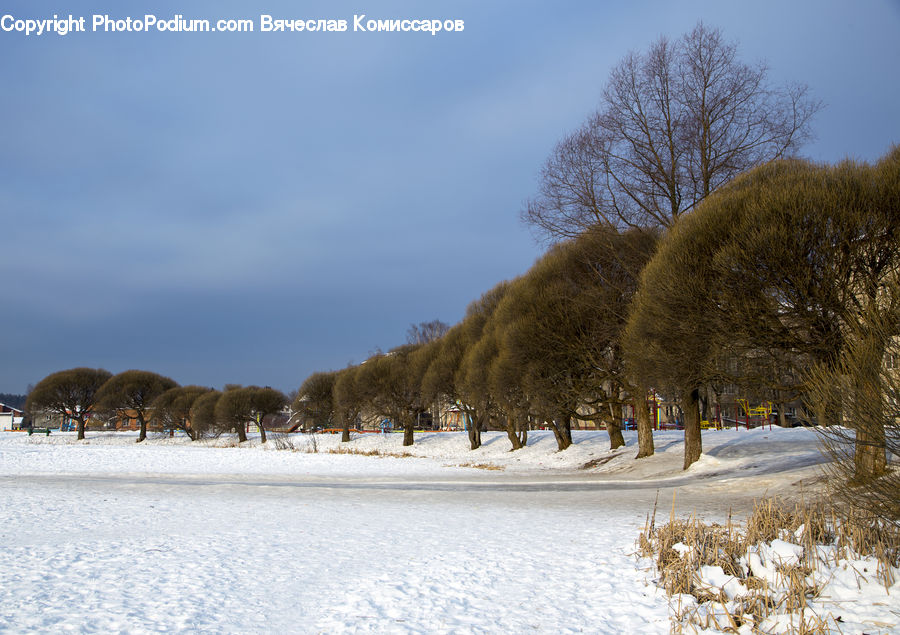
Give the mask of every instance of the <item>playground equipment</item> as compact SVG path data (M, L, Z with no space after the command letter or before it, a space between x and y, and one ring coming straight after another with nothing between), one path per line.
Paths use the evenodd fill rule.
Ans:
M748 399L736 398L737 410L731 419L731 404L721 405L717 401L708 405L708 419L701 419L700 425L703 430L722 430L733 425L736 430L742 427L748 429L767 425L772 429L774 407L771 401L763 402L752 408ZM651 424L654 430L680 430L684 428L683 416L677 402L666 399L651 389L647 396L647 402ZM628 406L622 419L622 427L626 430L636 429L636 421L633 408Z
M675 406L671 402L665 403L662 398L655 393L651 391L647 402L654 428L655 430L674 429L683 429L684 425L681 415L676 413L672 416L664 417L663 410L667 405L671 407ZM720 430L724 428L723 419L719 404L716 402L714 414L710 419L702 419L700 423L702 429L711 429Z
M651 421L655 430L679 429L683 429L683 421L679 415L680 411L674 403L663 399L660 395L651 390L648 396L647 404L651 417Z
M739 398L736 400L744 411L746 418L746 427L748 430L752 427L758 426L760 427L768 424L771 430L771 415L773 410L773 406L771 402L764 402L760 405L755 407L750 407L748 399Z
M739 398L735 400L740 410L734 414L734 419L727 416L728 410L724 411L718 402L708 405L711 411L708 419L702 419L700 423L701 429L721 430L734 425L736 431L743 425L747 429L768 425L771 430L772 424L772 416L775 411L772 402L764 402L752 408L748 399ZM652 390L647 395L647 404L650 416L650 420L654 430L681 430L684 426L681 412L676 402L666 400ZM634 412L629 406L622 420L622 429L629 430L637 428Z
M719 405L718 403L715 404L715 414L713 418L709 420L703 419L701 421L701 429L710 429L721 430L723 427L722 418Z

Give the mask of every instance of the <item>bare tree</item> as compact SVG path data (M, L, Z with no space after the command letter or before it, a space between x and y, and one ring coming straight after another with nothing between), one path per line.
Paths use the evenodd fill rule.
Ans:
M404 429L403 446L409 446L414 444L414 430L417 414L425 409L422 397L421 384L423 365L415 362L414 354L419 347L412 345L405 345L395 348L387 353L369 358L366 362L360 365L356 379L362 402L374 412L389 419Z
M685 469L701 455L698 402L704 385L716 381L741 381L758 389L803 392L808 370L818 363L832 369L852 343L862 341L877 348L867 359L880 361L888 341L878 334L876 317L900 303L900 298L885 292L900 270L900 217L896 212L900 194L900 149L895 149L875 167L847 162L834 166L821 166L798 160L779 161L757 167L711 195L696 212L672 227L642 274L641 284L626 332L626 349L634 372L654 388L681 396L685 419ZM884 442L877 437L863 440L856 449L857 479L877 477L884 469ZM868 375L858 374L859 382L847 388L864 395L875 393L877 364L869 364ZM724 357L747 361L736 376L719 362Z
M252 415L255 420L260 433L260 438L262 444L267 442L265 417L275 415L281 411L288 403L287 397L282 392L267 386L262 388L254 388L251 397Z
M97 405L99 409L114 412L123 417L133 417L138 421L140 429L137 443L146 439L148 418L152 415L151 402L166 391L177 386L176 382L170 378L149 371L135 370L128 370L111 377L101 388L97 394Z
M438 339L444 335L450 328L448 324L436 319L429 322L421 322L418 324L411 324L407 332L407 344L414 345L420 345L428 343Z
M463 357L471 343L466 326L460 323L451 328L441 339L433 342L438 348L422 377L422 387L423 399L428 402L450 404L459 409L465 419L465 426L470 442L470 449L474 450L481 446L481 428L477 413L473 407L463 402L461 392L456 380Z
M502 282L468 305L464 320L447 332L439 341L440 346L423 374L422 387L424 398L429 401L442 401L453 404L462 414L472 451L481 447L481 433L495 412L495 405L480 368L470 353L479 341L496 307L509 288L509 283ZM520 442L517 436L514 446Z
M111 377L111 373L102 369L75 368L57 372L44 378L30 391L26 404L26 411L33 420L37 413L44 411L66 418L74 419L77 423L77 438L83 441L86 421L95 405L97 391Z
M338 373L334 372L315 372L305 379L294 399L292 408L299 417L303 427L307 429L318 426L325 428L331 427L335 419L335 407L333 394L335 381Z
M850 506L860 508L891 522L900 522L900 470L890 468L886 458L888 453L900 457L900 342L897 338L900 331L900 282L896 278L886 286L886 297L877 311L873 306L867 331L849 344L837 364L831 367L819 364L810 372L807 404L810 410L820 413L820 418L836 418L844 425L816 426L825 449L833 460L827 467L830 485L834 496Z
M189 412L191 427L196 433L201 434L212 433L217 434L223 431L223 425L221 425L216 417L216 406L222 394L220 391L212 390L201 395L196 398L191 405Z
M668 227L713 191L743 171L773 159L791 156L810 136L810 121L822 104L808 97L806 86L795 84L780 88L769 84L766 64L748 65L739 60L736 44L726 41L720 31L701 24L675 42L660 37L645 53L629 53L611 72L597 112L578 130L559 143L542 170L539 194L526 205L521 217L549 241L575 236L597 223L617 227Z
M154 400L151 405L154 420L166 429L173 430L181 430L186 433L193 442L197 440L208 430L191 419L191 409L199 397L211 391L211 389L198 386L178 386L165 391Z
M259 430L261 443L267 443L265 424L265 417L275 414L282 410L287 403L287 397L281 392L270 387L248 386L250 387L229 387L216 402L215 406L214 415L218 424L235 430L241 443L247 441L246 426L251 422L255 424Z
M333 385L333 404L335 420L340 424L342 431L342 442L350 442L350 427L359 419L363 405L363 397L362 388L358 380L361 366L350 366L336 373Z
M497 351L489 371L489 385L507 416L527 420L534 417L553 431L560 451L572 445L571 420L577 414L580 396L584 395L584 380L592 384L589 357L580 350L585 340L579 337L590 326L590 317L576 310L572 300L581 290L577 280L577 267L567 258L572 252L568 244L555 246L524 275L513 283L492 317L491 326L497 340Z
M498 318L503 324L502 358L512 364L534 410L560 434L561 448L572 442L568 424L573 418L605 422L612 450L625 444L621 429L626 404L633 404L641 428L639 457L653 455L652 435L646 405L646 391L626 373L621 338L641 270L650 257L657 241L656 232L633 229L623 233L609 227L596 227L577 238L554 246L513 288L498 309Z
M518 373L507 357L501 357L501 326L496 318L496 310L519 280L506 284L503 296L483 327L480 335L463 357L461 369L461 386L467 402L477 404L477 410L506 431L512 450L522 449L527 443L527 428L523 424L523 419L527 419L528 404L522 391Z
M235 385L227 385L225 390L216 401L214 413L216 424L224 429L232 429L238 434L238 443L247 442L247 424L254 420L253 392L257 389L253 387L242 387Z
M496 312L512 289L520 280L502 282L484 294L476 301L470 304L461 326L462 348L452 382L458 396L458 402L468 421L471 448L475 449L480 443L480 430L492 423L506 431L512 450L522 449L527 443L527 428L519 417L526 406L514 373L509 372L511 367L499 359L500 327L497 323Z

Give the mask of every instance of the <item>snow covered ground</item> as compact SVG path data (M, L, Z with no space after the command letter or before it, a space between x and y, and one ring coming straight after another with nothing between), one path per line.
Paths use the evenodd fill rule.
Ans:
M291 436L296 451L274 450L275 444L228 447L230 439L199 446L183 438L152 438L137 446L132 435L92 433L81 443L68 434L28 437L21 432L0 435L0 632L203 632L381 633L518 632L667 633L670 627L666 595L653 586L633 555L635 538L658 494L666 515L675 492L677 511L722 520L730 508L742 516L755 496L816 490L821 458L810 430L705 431L703 459L686 473L681 468L681 436L676 432L658 433L656 456L634 462L636 439L629 435L627 448L609 453L605 433L575 433L576 445L559 454L550 432L530 433L529 447L511 454L504 434L486 434L483 448L469 452L465 433L418 434L413 448L401 448L401 435L362 435L344 446L359 451L412 455L400 458L327 453L341 445L337 436ZM900 632L897 625L878 632Z

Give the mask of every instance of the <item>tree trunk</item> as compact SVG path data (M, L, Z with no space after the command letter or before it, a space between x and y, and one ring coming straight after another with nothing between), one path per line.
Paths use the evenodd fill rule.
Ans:
M610 441L610 450L614 450L625 445L621 422L622 406L621 404L610 405L611 413L610 419L607 425L607 430ZM618 410L618 418L616 415Z
M567 414L563 414L559 424L554 420L550 421L551 428L556 439L559 451L565 450L572 445L570 419Z
M553 432L558 445L558 450L561 451L567 449L572 443L566 439L564 434L562 430L556 424L551 422L551 428Z
M854 475L852 480L853 484L863 484L881 476L886 472L886 440L883 427L880 431L861 427L856 430L856 438L854 450Z
M85 436L85 421L82 419L77 419L77 440L84 440Z
M263 422L258 422L257 425L260 432L261 438L261 443L265 443L267 442L266 431L262 423Z
M508 438L512 445L511 452L522 448L523 446L517 432L515 424L515 417L511 414L507 414L506 419L506 430Z
M684 412L684 460L683 469L686 470L695 462L699 459L702 453L702 443L700 422L699 399L699 392L696 388L685 392L683 399L682 407Z
M351 418L347 413L341 411L335 412L335 419L330 423L339 422L341 429L341 443L350 442L350 432L351 420L355 420L357 415L355 415Z
M607 429L610 441L610 450L614 450L625 445L625 441L623 436L621 424L615 420L611 420L607 425Z
M856 484L863 484L883 475L887 468L886 437L884 425L883 388L880 375L885 346L873 345L874 353L865 356L858 368L853 369L857 375L853 383L850 412L853 418L849 423L855 431L854 462L854 474L852 482Z
M404 430L403 447L414 445L414 424L410 424L408 425L404 425Z
M139 443L146 439L147 435L147 425L145 420L141 412L138 412L138 419L140 431L139 433L139 437L136 442Z
M242 423L238 424L237 429L238 438L240 443L247 442L246 427L246 423Z
M468 437L470 442L470 450L477 450L481 445L481 441L480 418L477 418L466 413L466 417L470 420L467 426Z
M525 447L527 444L528 431L527 427L523 427L518 431L517 436L521 447Z
M652 423L646 397L647 391L642 389L637 391L638 395L633 400L633 404L638 435L638 445L639 451L636 458L643 458L654 455L655 450L654 445Z
M783 428L789 428L790 426L787 421L786 414L786 404L782 403L777 403L776 406L778 410L778 425Z

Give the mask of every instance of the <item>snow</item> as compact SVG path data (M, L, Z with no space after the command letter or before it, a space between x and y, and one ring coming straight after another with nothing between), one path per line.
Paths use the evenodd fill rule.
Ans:
M707 591L713 591L719 589L723 591L729 600L742 597L747 595L747 588L736 578L725 573L721 566L701 566L699 572L700 588Z
M875 558L850 553L848 557L838 557L836 548L819 546L817 567L807 576L806 583L819 589L817 596L809 599L804 611L807 627L811 620L821 620L828 633L900 633L900 570L894 569L892 578L894 582L888 589L875 577L881 566ZM790 584L788 568L799 564L803 556L804 547L777 538L768 544L764 543L752 547L743 564L756 577L767 581L769 597L776 607L784 603ZM710 624L728 625L728 614L734 615L739 604L731 601L751 596L750 591L736 578L727 574L719 566L701 566L698 574L699 588L714 595L721 590L729 601L726 606L712 601L698 607L696 601L684 605L689 609L700 609L702 618L711 618ZM800 615L778 611L758 624L759 631L766 633L779 633L800 629ZM687 611L683 609L675 613L682 615ZM709 632L718 632L713 629L705 629Z
M0 435L0 632L154 632L187 631L320 633L669 632L670 599L652 583L653 572L634 556L636 536L658 497L662 513L675 501L678 512L722 521L732 507L736 514L749 512L751 498L818 488L821 457L811 430L704 431L704 458L685 472L681 470L683 443L677 431L657 434L657 455L635 462L635 437L627 434L627 447L610 452L605 433L575 432L575 446L558 453L550 432L530 432L528 448L511 453L504 434L486 433L482 449L470 451L465 433L417 434L415 446L402 448L399 435L361 435L343 446L336 435L290 436L296 452L253 441L236 448L230 438L197 445L182 437L153 437L138 445L133 435L92 433L81 443L68 433L28 437L20 432ZM871 595L896 615L880 632L899 633L897 591L885 597L872 588ZM838 574L827 587L837 601L854 597L849 575ZM405 455L401 457L327 453L348 445L353 451ZM869 606L843 619L862 624L874 614ZM790 543L770 547L778 557L790 557ZM709 584L728 583L709 571ZM847 570L868 565L848 561Z
M675 543L677 544L672 545L672 549L679 553L682 558L686 555L690 555L694 550L692 547L681 542Z

